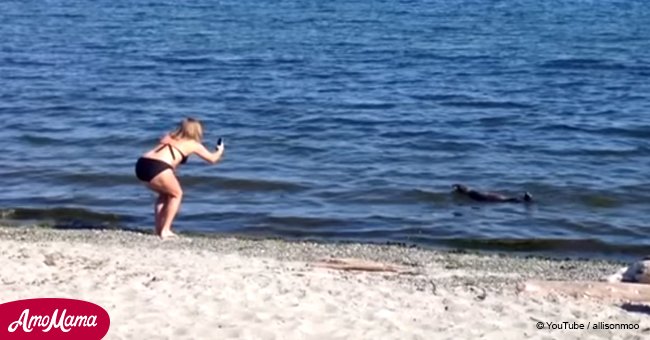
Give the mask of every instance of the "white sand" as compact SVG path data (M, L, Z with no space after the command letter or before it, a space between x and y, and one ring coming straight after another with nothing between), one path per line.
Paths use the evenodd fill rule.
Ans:
M141 247L80 241L22 240L2 239L0 243L0 302L39 297L65 297L85 300L104 306L112 319L107 339L431 339L650 339L650 315L625 311L616 305L564 298L541 298L519 295L513 290L483 292L482 288L444 287L418 289L395 278L396 274L340 271L315 267L305 262L291 262L261 257L249 257L236 253L226 254L204 248L167 249L163 247ZM537 330L536 322L577 322L640 323L640 330ZM437 263L430 263L418 274L433 281L454 275L479 277L487 273L469 273L461 269L447 270ZM516 276L512 273L492 274ZM177 242L193 242L186 239Z

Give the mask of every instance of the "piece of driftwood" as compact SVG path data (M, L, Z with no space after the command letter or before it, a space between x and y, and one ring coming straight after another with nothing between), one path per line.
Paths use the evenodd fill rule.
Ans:
M352 258L331 258L327 259L322 259L312 264L317 267L351 271L387 272L392 272L400 274L413 274L414 272L411 268L403 266L372 261Z
M556 294L568 296L576 298L589 298L609 302L625 302L650 303L650 285L646 284L617 282L583 281L539 281L535 280L525 282L517 287L519 292L534 295L539 295L544 296Z
M641 283L650 284L650 260L644 259L630 264L628 267L623 268L616 273L606 278L608 282L634 282Z

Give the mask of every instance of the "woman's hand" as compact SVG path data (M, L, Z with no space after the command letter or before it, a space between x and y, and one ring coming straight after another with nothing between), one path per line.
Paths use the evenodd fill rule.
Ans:
M215 148L218 155L217 157L218 157L217 161L222 157L224 152L225 152L225 144L222 139L220 137Z
M214 152L209 151L204 145L200 143L196 143L196 148L195 146L194 152L200 157L212 164L219 162L225 150L225 145L222 140L215 148Z

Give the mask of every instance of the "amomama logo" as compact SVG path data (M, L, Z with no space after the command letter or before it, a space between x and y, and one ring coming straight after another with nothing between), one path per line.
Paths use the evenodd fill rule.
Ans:
M59 339L72 340L77 339L98 340L103 338L107 333L110 326L110 318L107 312L101 307L95 304L81 300L54 298L43 298L14 301L0 304L0 339L6 340L15 339Z

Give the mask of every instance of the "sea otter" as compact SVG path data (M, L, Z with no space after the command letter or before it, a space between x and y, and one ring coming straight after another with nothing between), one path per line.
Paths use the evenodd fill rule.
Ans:
M455 193L463 194L472 199L476 201L485 202L491 202L514 203L524 203L532 202L532 195L526 191L522 197L508 197L497 193L487 192L482 192L471 189L464 185L460 184L454 184L452 187Z

